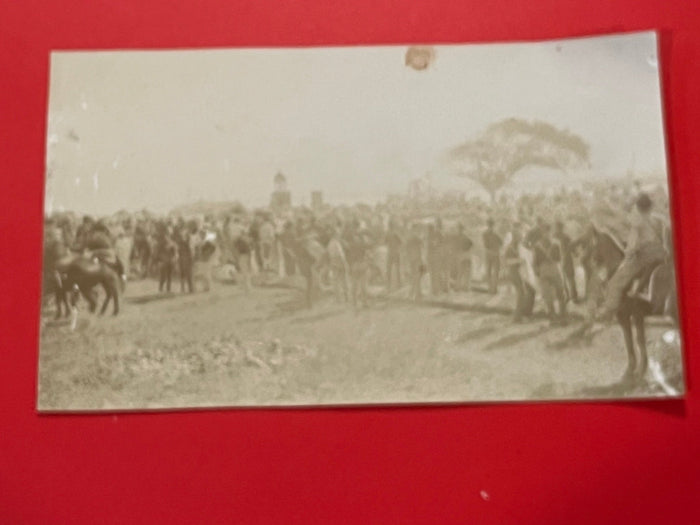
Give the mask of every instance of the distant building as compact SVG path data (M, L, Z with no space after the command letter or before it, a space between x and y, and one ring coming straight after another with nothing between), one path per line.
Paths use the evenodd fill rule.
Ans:
M311 206L312 210L317 211L323 208L323 195L321 191L311 191Z
M273 180L274 189L271 195L270 203L270 207L272 210L277 212L289 209L291 206L291 195L287 187L286 177L279 171L275 176Z

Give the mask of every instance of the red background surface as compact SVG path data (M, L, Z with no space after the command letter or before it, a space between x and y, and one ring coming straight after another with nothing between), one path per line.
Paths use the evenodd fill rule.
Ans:
M700 193L698 141L700 134L700 14L694 2L557 0L419 1L404 5L390 0L259 2L209 0L178 5L170 1L80 1L48 2L2 0L0 16L0 214L4 268L0 308L0 522L9 523L559 523L700 523L700 392L692 388L700 366L695 354L700 333L692 321L700 303L698 267L690 264L699 255L700 211L694 204ZM431 407L390 409L231 410L129 415L41 416L35 413L39 282L48 55L50 49L206 47L221 46L461 42L549 38L659 28L674 202L689 393L684 401Z

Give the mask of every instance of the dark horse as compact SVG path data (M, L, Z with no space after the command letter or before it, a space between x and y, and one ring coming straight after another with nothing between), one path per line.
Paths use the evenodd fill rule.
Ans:
M71 290L71 307L74 307L77 300L77 290L88 302L90 311L95 312L97 304L93 289L100 284L105 291L105 298L99 314L104 314L110 301L113 300L113 315L117 315L119 311L119 296L123 288L123 268L118 258L115 263L102 261L97 258L90 258L82 256L78 256L67 265L64 270L64 291Z
M640 379L645 376L648 366L648 360L645 329L645 317L650 316L670 316L678 326L678 312L677 308L675 274L672 260L669 256L666 261L652 268L643 270L637 277L636 293L629 293L636 282L630 283L624 294L616 315L618 322L622 329L628 356L628 366L623 378ZM591 226L586 236L589 243L590 253L595 265L604 268L608 280L614 274L624 259L624 247L610 234ZM636 346L633 334L633 326L636 333Z
M113 303L113 315L117 314L119 310L119 293L123 291L124 279L124 268L119 258L108 250L95 250L88 255L78 254L72 252L60 243L51 247L44 262L47 273L44 278L46 288L54 293L56 305L56 317L60 318L65 307L65 316L69 315L76 305L79 294L83 295L89 305L91 313L95 311L97 306L93 289L100 284L103 288L106 296L100 312L104 314L111 299Z

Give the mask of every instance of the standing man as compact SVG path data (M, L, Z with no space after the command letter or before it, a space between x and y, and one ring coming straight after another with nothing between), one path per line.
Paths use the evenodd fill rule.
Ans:
M159 288L159 292L167 291L170 294L171 288L172 275L174 268L177 255L177 247L173 240L169 228L165 223L161 223L156 253L160 271Z
M128 224L124 223L117 228L115 243L115 252L117 259L122 263L125 278L130 278L130 271L131 255L133 248L133 238L129 233Z
M271 270L272 264L273 252L275 245L275 229L269 217L265 217L262 222L259 233L260 233L260 241L262 261L262 268L267 271Z
M539 240L542 234L545 227L545 223L543 218L541 216L537 216L535 222L535 226L530 229L523 240L523 244L526 248L530 250L534 250L535 245Z
M520 255L520 245L522 237L519 226L514 224L511 235L511 240L506 249L504 255L504 260L507 270L509 280L514 286L516 293L516 302L514 313L513 321L517 323L522 321L522 317L531 317L534 305L535 289L522 277L521 268L524 262Z
M358 307L358 299L364 308L368 306L368 295L367 291L369 267L367 261L367 250L368 244L365 238L364 232L360 230L356 225L353 225L346 236L347 250L346 249L347 261L350 269L351 291L353 306L356 310Z
M249 293L251 289L251 254L252 250L250 240L246 232L242 231L234 241L234 248L237 255L238 268L244 292Z
M216 243L216 233L208 232L203 226L198 233L196 224L194 227L195 234L191 238L193 245L193 252L195 255L195 264L193 264L193 273L196 278L204 282L204 291L210 291L212 280L212 271L215 260L215 254L217 250Z
M294 275L296 272L297 263L294 251L294 247L296 239L294 224L289 220L284 223L282 232L279 237L280 245L280 250L282 255L281 260L283 262L284 270L284 276L287 277Z
M561 267L567 292L569 296L574 303L578 303L578 297L575 279L574 260L572 251L572 241L564 230L564 224L560 221L555 222L555 231L554 236L559 245L561 252Z
M496 294L498 289L498 283L500 271L500 251L504 242L494 229L494 221L491 217L487 221L487 228L483 234L483 242L485 251L486 267L486 278L488 285L489 293Z
M387 293L389 293L392 289L393 274L396 274L398 288L401 288L401 278L400 255L402 240L398 232L398 229L395 222L392 219L389 223L388 232L386 236L387 251L387 258L386 279Z
M406 244L406 253L410 275L410 287L409 298L418 301L422 299L422 291L421 282L425 267L423 260L422 247L423 243L420 234L420 229L419 224L415 223L411 225L411 231Z
M469 236L465 233L463 223L457 224L457 231L453 239L454 263L453 273L455 277L456 289L463 291L469 291L471 287L471 280L472 266L471 251L473 243Z
M533 266L540 285L542 295L547 307L549 317L552 324L558 321L563 324L567 322L566 297L559 267L561 260L561 254L558 243L553 243L549 224L543 224L541 228L541 234L534 246L534 257ZM555 307L555 302L559 305L559 312Z
M338 226L334 231L332 237L328 243L327 250L332 281L337 301L340 302L347 302L349 298L348 295L348 284L349 270L344 248L341 241L341 231Z
M263 261L260 240L260 219L257 215L254 216L248 229L248 236L251 246L252 254L254 255L254 259L258 273L263 271Z
M181 292L193 293L193 267L194 255L192 251L192 247L190 241L190 237L187 225L181 220L179 222L175 231L175 240L177 247L178 261L180 281Z
M436 219L436 229L438 233L438 238L439 242L438 247L438 263L437 267L438 277L438 287L439 293L446 294L449 292L449 280L450 260L452 248L449 238L445 231L442 219L439 215Z
M137 222L134 231L132 256L139 265L139 273L141 278L146 278L150 267L152 254L151 251L151 245L149 242L146 222L141 220Z
M442 246L444 241L441 229L439 229L437 224L429 224L427 235L427 268L430 275L430 287L431 295L436 296L443 292L442 277L443 279L443 262L442 260L443 252Z
M308 248L307 238L308 232L305 232L300 222L295 230L292 224L290 231L289 245L288 248L290 257L294 262L295 271L304 278L306 284L305 289L305 301L307 308L312 308L316 284L315 282L314 259Z
M222 240L226 247L226 253L225 262L232 263L236 263L238 260L238 255L236 247L236 240L243 235L245 231L238 216L231 216L227 215L221 228L222 234Z

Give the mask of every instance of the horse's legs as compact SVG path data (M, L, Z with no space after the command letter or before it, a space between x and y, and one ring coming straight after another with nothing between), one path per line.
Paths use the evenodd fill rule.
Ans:
M54 282L54 295L56 311L55 318L58 319L63 315L63 306L65 306L65 315L66 317L70 315L70 307L68 303L68 299L65 286L67 286L57 270L53 276Z
M97 307L96 300L92 293L92 290L86 291L81 288L80 292L89 304L89 309L91 313L94 313Z
M100 315L104 314L106 310L111 297L113 292L110 286L106 285L103 286L103 287L105 291L105 299L102 306L100 311Z
M640 357L639 368L637 371L638 376L642 378L646 375L648 364L648 357L646 344L645 325L644 317L640 312L633 315L636 332L637 345L639 348Z
M112 297L113 303L113 315L115 315L116 316L119 312L119 293L116 287L113 291Z
M56 287L54 293L55 297L55 301L56 311L55 319L59 319L63 314L63 305L65 302L65 294L60 284L56 283ZM70 314L69 313L69 309L66 309L66 315Z
M634 342L632 333L631 316L626 311L618 310L617 317L619 323L622 329L626 348L628 356L628 365L624 375L625 379L631 377L635 372L637 361L634 348Z
M62 289L60 292L62 302L65 307L65 317L69 317L72 310L74 306L70 304L69 297L71 293L74 293L71 291L67 291Z

